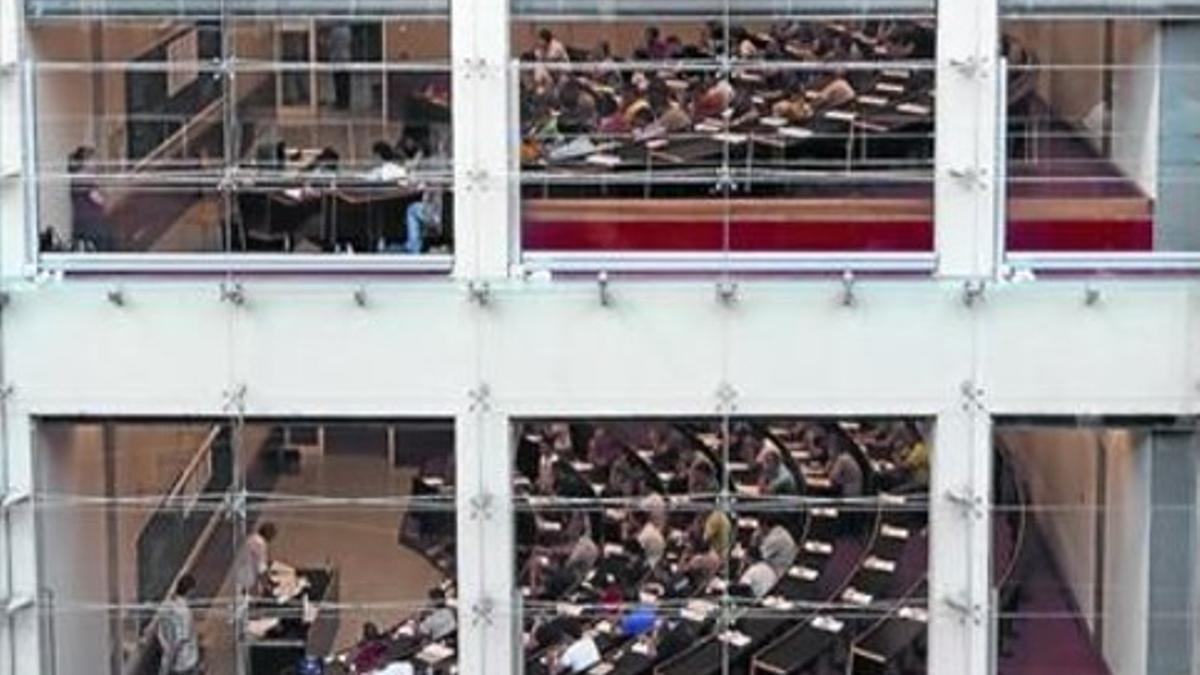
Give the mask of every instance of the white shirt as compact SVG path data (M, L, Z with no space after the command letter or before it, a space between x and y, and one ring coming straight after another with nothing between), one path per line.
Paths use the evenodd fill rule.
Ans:
M192 611L185 600L174 595L160 608L157 620L157 639L164 654L164 658L170 658L170 662L162 663L162 672L169 673L187 672L196 667L200 661L199 646ZM165 656L173 652L173 656L169 657Z
M559 664L571 673L581 673L595 665L600 661L600 652L591 636L585 635L568 647L563 653L559 660Z
M418 627L418 631L434 640L439 640L452 634L456 629L456 620L454 611L446 607L442 607L433 611L421 621Z
M268 571L270 555L268 542L259 533L253 533L247 537L244 547L239 581L243 587L248 589L254 586L259 578Z
M637 541L645 554L648 566L655 567L662 558L665 552L666 545L665 540L660 530L651 522L647 522L637 536Z
M749 586L755 598L762 598L773 588L777 580L777 576L769 564L764 561L757 561L744 571L739 582Z
M415 672L413 666L406 661L392 663L381 669L374 671L375 675L414 675Z

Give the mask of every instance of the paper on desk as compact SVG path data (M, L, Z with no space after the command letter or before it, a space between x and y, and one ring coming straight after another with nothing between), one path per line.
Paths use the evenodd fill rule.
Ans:
M786 126L788 122L785 118L773 116L767 116L769 117L764 117L760 120L763 125L776 128Z
M807 128L801 127L788 126L788 127L779 128L778 133L783 136L798 139L806 139L813 136L814 132Z
M860 95L856 100L861 104L877 107L881 107L887 105L888 101L886 98L877 96L865 95Z
M844 623L832 617L826 616L818 616L812 620L813 627L830 633L840 633L844 626Z
M862 606L866 606L870 604L873 599L871 595L859 591L853 588L847 588L842 595L843 599L850 603Z
M929 115L931 111L929 107L910 103L897 105L897 111L908 114L923 116Z
M839 121L844 121L848 122L856 119L857 115L856 113L840 110L829 110L823 115L827 118Z
M816 570L805 566L798 566L800 565L791 567L788 571L788 576L797 579L805 581L813 581L817 579L819 574Z
M733 630L729 630L720 634L719 639L723 642L738 648L742 648L750 644L751 638L743 633Z
M649 645L642 641L638 641L632 645L631 650L632 652L646 656L650 656L650 649Z
M864 561L864 567L871 570L889 573L894 572L896 566L895 562L874 556L871 556Z
M917 607L902 607L898 612L899 616L906 619L922 623L927 623L928 619L928 614L924 609Z
M805 551L824 555L828 555L832 553L832 545L827 542L813 540L809 540L804 543Z
M270 631L280 624L280 618L263 618L249 620L246 625L246 629L249 634L256 638L263 638Z
M454 654L454 650L441 643L431 643L418 653L417 658L429 664L433 664L448 658Z
M902 85L884 82L876 84L875 90L888 93L899 94L905 92L905 87Z
M812 514L814 517L827 518L837 518L839 514L838 510L836 508L826 507L819 507L812 510Z
M908 530L900 527L885 524L881 526L880 533L882 536L896 539L906 540L909 536Z

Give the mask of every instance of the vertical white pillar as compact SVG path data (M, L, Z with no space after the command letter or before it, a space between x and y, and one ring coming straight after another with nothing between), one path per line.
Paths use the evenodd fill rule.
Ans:
M0 675L13 675L42 672L39 660L39 642L38 571L34 505L32 499L34 488L32 427L28 415L14 413L10 405L4 404L6 408L2 433L5 484L1 492L5 505L2 509L0 541L0 555L5 556L3 592L0 597L4 604L0 609L0 633Z
M502 278L507 275L511 232L509 156L509 78L508 65L510 53L509 0L451 0L452 124L453 129L455 192L455 275L462 279Z
M939 0L937 14L937 94L935 172L935 236L939 276L968 278L993 276L995 269L997 234L996 212L997 176L997 146L998 100L997 60L999 36L997 0Z
M990 476L992 439L990 417L973 393L959 404L938 414L936 427L930 500L931 523L929 604L930 608L928 671L931 675L986 675L991 672L989 615L991 554Z
M22 0L0 0L0 277L9 277L21 274L27 259L27 247L30 243L26 223L25 184L23 177L23 162L25 143L22 58Z
M515 551L510 462L509 421L507 417L489 410L484 393L474 408L459 415L456 422L457 522L457 558L459 598L459 672L483 675L506 675L517 671L518 643L516 639L518 622L513 599Z

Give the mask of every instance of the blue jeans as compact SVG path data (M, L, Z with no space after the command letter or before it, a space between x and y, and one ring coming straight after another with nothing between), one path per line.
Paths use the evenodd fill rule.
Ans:
M407 237L404 247L405 251L412 254L418 254L422 252L423 246L423 231L427 220L425 204L420 200L409 205L406 212L406 231Z

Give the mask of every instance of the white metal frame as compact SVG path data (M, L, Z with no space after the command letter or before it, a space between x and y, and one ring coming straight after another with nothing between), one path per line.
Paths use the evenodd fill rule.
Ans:
M229 392L243 391L246 416L335 417L454 416L457 436L461 672L484 675L515 673L518 650L513 599L509 424L513 418L678 415L916 415L937 417L932 516L930 673L983 675L992 669L988 657L990 528L988 507L991 417L1006 414L1200 414L1200 286L1193 278L1046 280L1029 283L997 275L995 186L976 168L996 166L994 55L995 2L940 2L936 257L907 259L913 271L937 270L918 279L864 278L851 286L824 278L748 278L716 288L711 278L613 279L603 303L595 281L545 281L517 267L507 115L509 41L507 2L454 0L452 20L457 249L453 260L419 261L454 275L412 280L386 274L392 261L372 258L237 258L248 268L191 258L143 259L133 272L161 272L168 262L196 275L107 277L127 260L44 258L49 275L31 268L21 160L29 135L14 143L11 130L30 123L21 92L20 0L0 0L0 311L0 600L0 675L41 673L36 605L38 586L32 493L35 418L62 415L218 416L227 414ZM626 261L557 256L525 265L566 272L647 271L661 262L680 270L712 261L653 256ZM821 258L765 256L737 271L820 270ZM877 272L896 261L854 256L836 258L833 271ZM94 274L60 277L75 265Z

